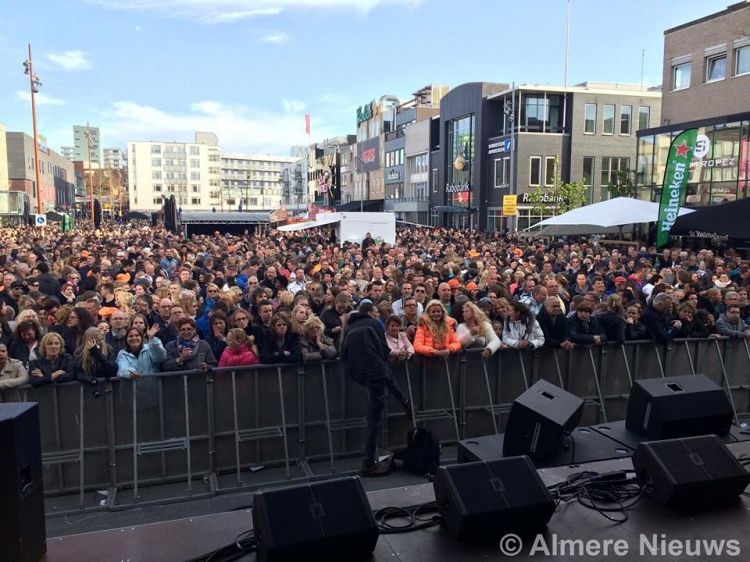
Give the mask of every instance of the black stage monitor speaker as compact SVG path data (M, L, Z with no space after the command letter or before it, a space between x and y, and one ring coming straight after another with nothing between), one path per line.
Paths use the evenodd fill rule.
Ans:
M584 404L583 400L544 380L540 380L515 400L511 408L505 432L503 451L503 456L526 455L535 460L543 460L561 451L565 434L572 432L580 421Z
M438 511L447 530L460 541L481 544L497 543L506 533L532 534L542 529L549 521L556 507L555 503L527 455L488 461L482 461L442 467L438 469L434 483Z
M653 440L658 440L712 434L726 434L729 430L733 417L732 407L724 390L703 375L680 376L639 380L634 382L630 395L626 417L626 428Z
M641 443L632 457L633 466L640 484L646 486L644 494L659 503L668 507L696 510L724 505L736 499L750 483L750 474L716 435L703 436Z
M375 548L379 534L368 500L358 477L345 477L331 480L257 492L254 497L253 508L253 521L258 550L258 560L272 562L278 561L289 562L298 561L356 560L367 559Z
M46 554L46 534L42 477L40 430L38 407L37 403L0 403L0 560L11 562L37 562Z

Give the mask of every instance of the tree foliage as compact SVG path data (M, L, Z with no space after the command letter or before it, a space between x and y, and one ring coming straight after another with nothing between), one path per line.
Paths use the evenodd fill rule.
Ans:
M555 155L553 181L551 186L547 187L538 186L529 198L532 205L532 213L541 216L552 216L565 213L580 207L586 203L587 188L583 180L566 183L562 182L559 163L559 158Z
M636 198L637 196L637 190L634 179L635 179L635 171L630 171L623 167L618 170L616 174L615 182L609 182L607 188L611 198L623 197Z

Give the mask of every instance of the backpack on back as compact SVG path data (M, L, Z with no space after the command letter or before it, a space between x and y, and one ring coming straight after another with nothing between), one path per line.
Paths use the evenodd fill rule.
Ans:
M428 428L417 427L409 430L407 437L407 448L395 454L393 458L402 462L404 468L418 475L435 475L440 462L441 448L439 442Z

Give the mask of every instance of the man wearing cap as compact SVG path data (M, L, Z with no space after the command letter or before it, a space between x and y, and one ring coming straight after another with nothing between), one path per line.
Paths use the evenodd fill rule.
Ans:
M0 294L0 296L4 302L14 310L17 316L19 312L18 301L22 295L23 297L25 287L24 283L18 280L13 280L4 294Z
M52 276L49 272L50 271L49 266L46 262L40 262L37 266L39 273L37 280L39 283L39 291L43 294L49 296L55 296L59 294L60 290L60 284L58 280Z
M613 294L617 294L622 295L627 287L627 278L621 275L614 278L614 287L606 292L605 295L608 296Z

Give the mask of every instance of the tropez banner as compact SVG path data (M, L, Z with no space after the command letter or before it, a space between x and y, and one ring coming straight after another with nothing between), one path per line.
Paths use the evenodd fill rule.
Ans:
M690 166L698 135L698 129L689 129L684 131L673 140L670 147L663 183L657 223L657 247L661 247L667 243L670 231L678 215L690 174Z

